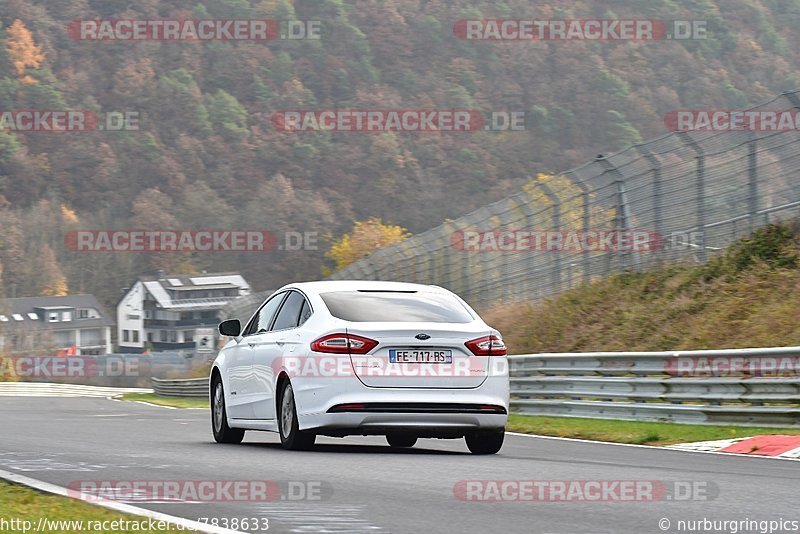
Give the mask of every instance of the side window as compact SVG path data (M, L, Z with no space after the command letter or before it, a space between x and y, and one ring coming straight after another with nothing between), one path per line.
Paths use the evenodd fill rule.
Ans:
M291 291L285 301L277 317L272 330L282 330L297 327L299 315L305 301L305 299L302 294L296 291Z
M248 326L247 330L245 331L244 335L251 335L261 331L268 331L271 322L287 293L281 293L274 296L264 304Z
M284 294L277 295L266 304L260 311L256 333L265 332L270 330L270 326L285 296L285 292Z
M308 303L308 301L304 300L303 305L301 309L300 314L298 325L299 326L303 325L308 319L312 315L312 311Z

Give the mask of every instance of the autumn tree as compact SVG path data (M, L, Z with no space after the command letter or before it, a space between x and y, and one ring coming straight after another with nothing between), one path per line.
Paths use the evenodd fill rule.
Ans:
M36 69L40 68L45 56L41 49L35 42L31 33L25 26L21 20L17 19L13 23L7 30L6 49L8 56L14 67L19 80L22 84L34 84L38 81L26 74L29 68Z
M131 221L137 229L148 230L161 230L180 229L180 224L173 214L175 210L172 199L155 187L144 191L135 198L132 207L132 216ZM146 260L145 270L163 270L169 273L195 273L195 268L191 261L190 252L165 251L146 253Z
M63 296L68 295L69 291L66 278L59 267L53 249L48 245L44 245L41 250L40 257L39 286L39 296Z
M379 218L371 218L364 221L357 221L350 232L345 234L333 243L326 256L335 262L335 270L340 270L352 263L368 255L377 249L385 246L400 242L412 235L402 226L384 224Z

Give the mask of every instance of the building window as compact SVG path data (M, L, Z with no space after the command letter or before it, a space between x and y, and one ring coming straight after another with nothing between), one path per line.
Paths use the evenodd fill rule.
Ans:
M174 330L170 332L170 342L175 343L177 342L177 331Z
M194 340L194 330L187 330L185 331L184 332L184 342L189 343L193 342Z
M123 342L128 342L129 340L129 330L123 330Z
M132 340L134 343L138 343L139 341L139 331L137 330L133 330L132 333Z
M51 322L58 322L59 318L59 314L56 312L50 312L48 315L48 321Z
M153 342L153 333L151 332L147 332L147 338L148 342Z
M160 341L163 342L167 342L167 331L165 330L161 330L160 333Z
M72 320L72 312L70 311L66 311L62 313L62 321L67 322Z
M87 319L89 316L89 311L86 309L79 309L78 312L78 318L81 319Z

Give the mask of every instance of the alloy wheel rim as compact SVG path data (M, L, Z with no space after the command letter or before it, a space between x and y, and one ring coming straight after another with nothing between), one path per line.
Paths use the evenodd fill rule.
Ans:
M224 407L224 401L222 393L222 387L221 383L218 383L215 388L214 395L214 408L213 412L214 416L214 425L215 429L219 434L220 430L221 432Z
M283 436L286 437L290 434L293 422L292 395L291 387L287 387L283 395L281 411L281 423Z

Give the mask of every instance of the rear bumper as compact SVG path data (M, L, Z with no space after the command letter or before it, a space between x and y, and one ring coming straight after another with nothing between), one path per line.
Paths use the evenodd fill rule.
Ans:
M376 413L387 414L391 413L398 414L418 413L429 414L484 414L507 415L507 407L496 405L453 403L398 403L357 403L334 405L326 413Z
M470 432L477 430L499 429L505 427L507 415L471 414L389 414L367 413L369 414L341 413L339 414L326 414L326 417L318 419L320 425L313 428L314 433L331 436L364 435L384 435L390 433L400 433L411 434L423 438L460 438Z
M378 435L390 432L404 432L413 433L421 437L460 437L468 432L480 429L497 429L506 426L509 401L509 386L507 376L489 376L480 387L469 389L412 389L372 388L351 383L349 387L328 398L324 404L315 403L313 397L320 398L313 389L301 393L296 389L299 412L298 421L301 430L311 430L320 434L335 435ZM304 411L303 406L314 409Z

